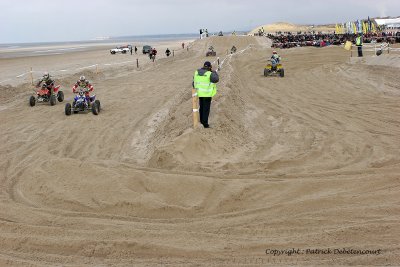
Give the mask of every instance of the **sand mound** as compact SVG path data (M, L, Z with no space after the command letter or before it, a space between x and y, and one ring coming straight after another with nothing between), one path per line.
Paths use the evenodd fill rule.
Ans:
M398 54L383 54L379 56L368 56L360 58L357 57L351 58L351 63L356 64L363 64L371 66L383 66L393 68L400 68L400 55Z

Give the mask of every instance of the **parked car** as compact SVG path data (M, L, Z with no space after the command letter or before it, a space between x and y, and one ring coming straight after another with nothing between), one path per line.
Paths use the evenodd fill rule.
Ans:
M130 45L125 45L127 46L118 46L115 48L110 50L110 53L113 54L120 53L125 54L130 51L131 47Z
M153 48L149 45L144 45L142 50L143 54L150 53L152 49Z

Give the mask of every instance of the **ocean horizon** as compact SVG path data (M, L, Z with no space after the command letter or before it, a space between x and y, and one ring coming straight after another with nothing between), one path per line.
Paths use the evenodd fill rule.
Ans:
M64 54L70 52L83 51L88 50L92 47L98 45L110 45L110 48L120 45L125 45L130 44L133 46L140 46L145 43L191 39L199 38L198 34L191 33L187 34L168 34L150 35L103 37L98 37L98 39L75 41L65 41L43 42L8 43L0 43L0 58L9 58L31 56L51 55Z
M166 34L144 35L122 36L118 36L96 37L92 39L73 41L63 41L27 42L0 43L0 48L5 48L28 47L36 46L53 45L81 44L99 44L112 42L116 42L149 41L154 40L161 41L166 40L164 41L186 38L198 38L200 34L190 33L184 34Z
M103 37L97 37L90 40L72 41L36 42L14 43L0 43L0 58L7 58L31 56L51 55L64 54L69 52L82 51L88 50L91 47L98 45L108 45L112 48L118 45L125 45L129 44L133 46L141 46L144 44L150 44L153 42L157 42L178 40L197 39L201 36L195 33L186 33L184 34L164 34L123 36ZM239 31L236 33L240 34L247 33L244 31ZM218 33L210 32L210 35L215 35ZM224 35L232 32L224 32ZM53 47L50 49L47 47Z
M49 41L39 42L16 42L0 43L0 48L13 47L19 47L51 45L79 44L85 44L89 43L98 44L113 42L129 42L136 41L140 42L151 41L164 41L190 38L199 38L199 33L185 33L181 34L163 34L141 35L115 36L100 36L85 40L65 41ZM236 31L236 33L241 34L247 33L249 31ZM217 35L218 32L210 32L210 35ZM228 34L233 31L223 31L224 34Z

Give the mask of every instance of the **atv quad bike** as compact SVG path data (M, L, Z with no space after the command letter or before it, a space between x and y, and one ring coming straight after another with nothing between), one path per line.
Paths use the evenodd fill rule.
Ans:
M65 114L68 116L72 114L72 113L76 114L81 112L83 113L87 113L91 111L94 115L98 115L100 112L100 102L99 100L95 100L95 95L88 97L86 96L87 90L80 88L77 93L72 104L68 103L66 103L65 108Z
M216 56L216 52L214 50L213 46L210 46L206 54L206 57L211 56Z
M64 96L63 92L58 89L60 89L60 85L56 86L51 86L49 90L48 86L44 83L43 83L40 89L35 92L35 95L30 96L29 101L30 106L32 107L36 105L36 103L45 103L49 102L51 106L55 105L57 103L57 99L60 103L64 100Z
M282 65L282 64L270 61L272 62L270 63L268 63L266 67L265 65L264 72L264 76L270 76L279 75L280 77L284 77L284 69Z

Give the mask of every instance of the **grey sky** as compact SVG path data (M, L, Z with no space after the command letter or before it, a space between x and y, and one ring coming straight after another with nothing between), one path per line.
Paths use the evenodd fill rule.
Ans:
M197 33L199 28L206 28L211 32L237 30L248 30L260 25L281 21L299 24L317 24L342 22L370 17L383 16L400 16L400 0L394 0L315 0L204 0L197 1L189 0L73 0L0 0L0 43L29 42L60 41L89 40L99 36L117 36L180 33Z

